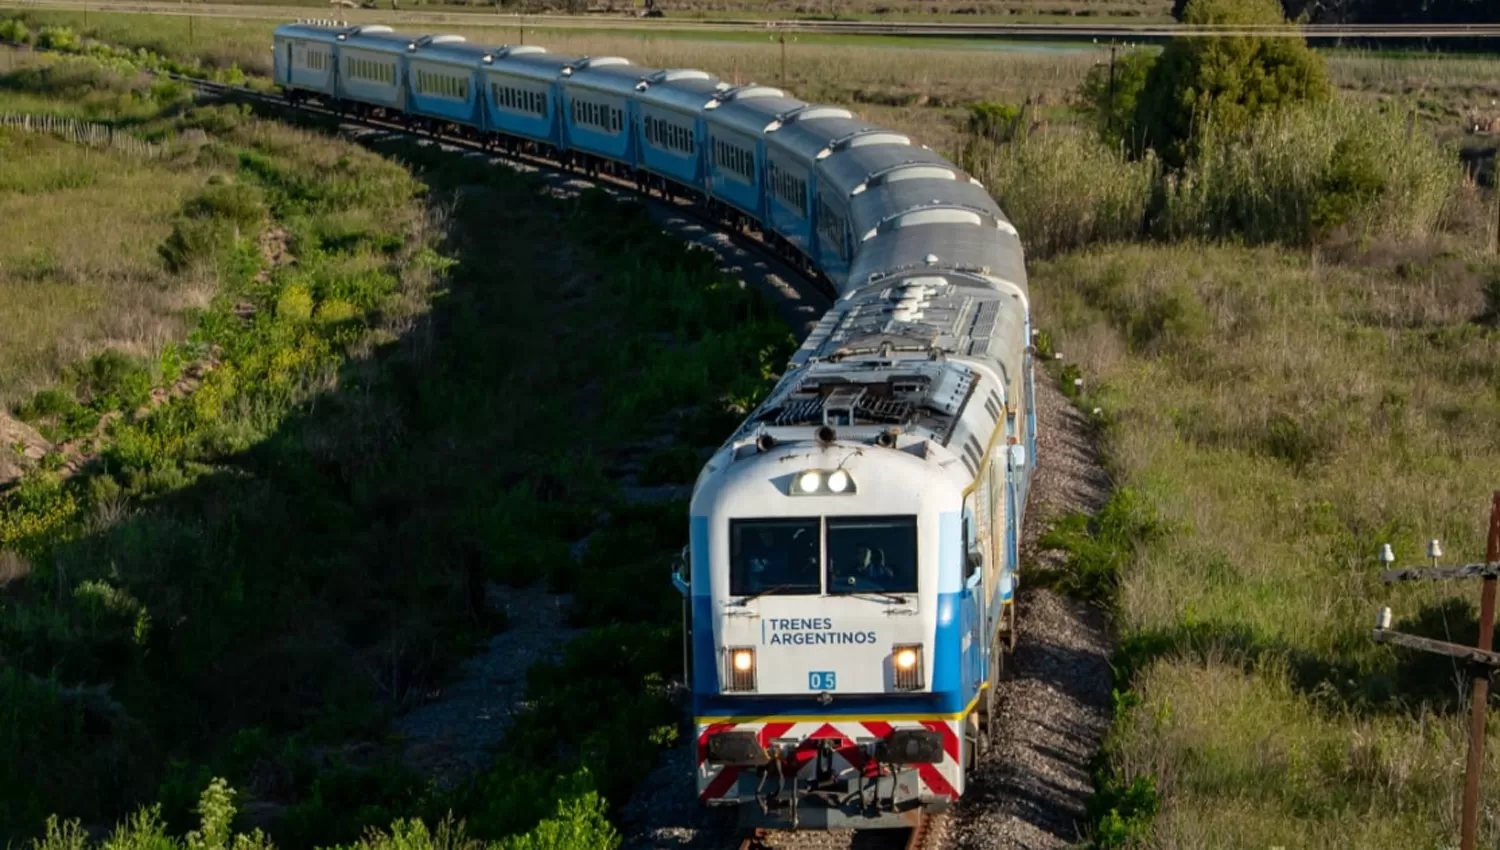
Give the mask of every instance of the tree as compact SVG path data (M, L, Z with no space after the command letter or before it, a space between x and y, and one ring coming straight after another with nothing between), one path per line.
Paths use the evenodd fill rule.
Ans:
M1145 143L1156 149L1166 163L1180 167L1190 155L1195 133L1209 123L1220 131L1233 132L1245 126L1254 116L1293 103L1328 99L1331 90L1324 61L1299 37L1222 36L1216 37L1183 36L1172 39L1152 68L1136 104L1135 125ZM1188 0L1182 22L1192 25L1286 26L1282 8L1278 0Z
M1124 53L1111 63L1101 63L1091 68L1080 89L1081 98L1094 115L1101 138L1113 147L1123 142L1134 144L1139 138L1135 125L1137 105L1141 93L1145 88L1152 68L1158 59L1154 51L1138 49Z

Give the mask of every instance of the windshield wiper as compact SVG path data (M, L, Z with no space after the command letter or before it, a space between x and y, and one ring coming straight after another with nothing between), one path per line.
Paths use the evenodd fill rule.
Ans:
M858 591L856 592L843 593L839 595L863 599L869 601L883 601L888 603L905 605L909 603L909 599L904 596L900 596L877 591Z
M794 587L808 587L808 584L800 583L788 583L772 586L742 597L736 604L740 607L742 607L751 601L765 595L779 592ZM816 587L812 589L816 592Z

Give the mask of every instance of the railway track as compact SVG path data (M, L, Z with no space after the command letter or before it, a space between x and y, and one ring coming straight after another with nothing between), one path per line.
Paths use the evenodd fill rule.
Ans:
M738 850L941 850L947 836L948 815L921 814L915 827L908 829L809 831L754 830L738 844Z

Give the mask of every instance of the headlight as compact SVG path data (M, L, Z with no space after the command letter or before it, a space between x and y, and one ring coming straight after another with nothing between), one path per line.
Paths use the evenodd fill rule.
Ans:
M853 493L856 489L854 480L846 470L836 469L831 471L819 470L808 470L797 474L790 485L790 495L844 495Z
M754 691L756 687L755 653L753 648L745 647L732 647L727 650L728 664L725 691Z
M835 471L830 474L827 480L827 486L830 491L834 493L842 493L847 489L850 483L850 479L848 473L841 469Z
M918 690L923 687L924 681L922 658L922 645L894 645L892 655L894 675L893 679L894 687L898 690Z
M808 471L799 476L798 481L798 487L801 492L809 494L814 493L819 489L822 482L821 475L818 471Z

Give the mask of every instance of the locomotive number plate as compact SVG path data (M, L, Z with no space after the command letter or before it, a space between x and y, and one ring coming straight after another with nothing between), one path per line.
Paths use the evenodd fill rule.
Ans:
M836 673L829 671L809 672L809 689L815 691L831 691L836 689Z

